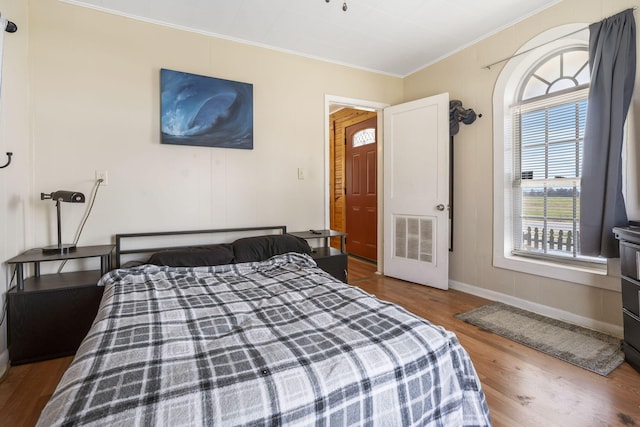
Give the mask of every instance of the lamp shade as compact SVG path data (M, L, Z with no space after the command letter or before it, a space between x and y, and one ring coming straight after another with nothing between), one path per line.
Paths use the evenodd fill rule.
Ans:
M72 191L59 190L49 194L41 193L41 200L50 199L55 201L75 203L85 203L85 197L83 193Z
M53 245L42 248L43 254L63 254L74 251L77 248L75 244L62 244L61 227L60 206L60 202L77 203L85 203L85 197L83 193L72 191L60 190L48 194L46 193L41 193L41 200L52 200L56 202L57 220L57 233L58 241L57 245Z

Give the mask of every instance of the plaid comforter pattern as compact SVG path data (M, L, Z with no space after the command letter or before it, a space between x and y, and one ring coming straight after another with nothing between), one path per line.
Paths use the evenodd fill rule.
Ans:
M315 262L307 255L290 253L261 262L211 267L177 268L148 266L111 271L100 280L106 287L96 320L38 421L38 426L77 425L124 426L239 425L384 425L483 426L491 423L485 398L471 361L454 334L432 324L391 303L383 302L359 289L339 282L315 266Z

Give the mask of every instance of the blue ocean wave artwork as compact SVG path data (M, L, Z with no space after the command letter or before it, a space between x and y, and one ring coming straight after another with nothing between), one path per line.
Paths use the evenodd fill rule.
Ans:
M253 149L253 85L249 84L165 69L161 69L161 143L172 144L247 149Z

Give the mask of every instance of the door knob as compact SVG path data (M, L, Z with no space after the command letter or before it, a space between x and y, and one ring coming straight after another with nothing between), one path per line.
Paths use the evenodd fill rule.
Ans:
M436 206L437 210L442 211L446 210L445 209L445 205L443 204L439 204Z

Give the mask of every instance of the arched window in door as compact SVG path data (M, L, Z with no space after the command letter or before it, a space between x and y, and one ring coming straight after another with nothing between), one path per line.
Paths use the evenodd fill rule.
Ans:
M376 143L376 128L368 128L359 131L353 135L353 146L354 148L363 146L369 144Z

